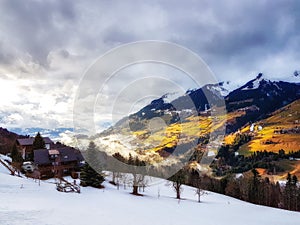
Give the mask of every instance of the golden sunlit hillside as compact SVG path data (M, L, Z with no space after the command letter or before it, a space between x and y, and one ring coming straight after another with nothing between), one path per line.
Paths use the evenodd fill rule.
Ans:
M257 122L253 124L250 123L236 132L225 136L224 143L230 145L233 143L237 134L246 134L252 137L251 141L243 145L239 148L239 152L246 155L256 151L267 151L278 152L281 148L287 152L300 150L300 100L298 100L276 111L266 119ZM173 124L154 131L150 131L146 129L133 132L136 137L141 140L144 146L147 146L145 150L157 152L166 147L171 148L177 145L179 140L182 144L194 138L206 136L220 128L226 124L228 124L245 115L243 110L230 112L226 115L214 118L214 124L211 116L192 116L187 118L182 122Z
M146 150L151 151L157 152L165 148L170 148L174 147L179 144L187 143L192 140L196 138L207 137L213 132L224 129L225 133L225 126L228 121L233 121L237 118L245 115L245 111L236 111L228 113L227 115L214 116L214 117L206 115L196 116L191 116L187 118L179 123L175 123L165 127L161 129L156 130L155 132L147 130L139 130L132 133L140 140L142 140L144 146L148 146Z
M240 133L247 133L252 136L252 140L248 143L240 147L240 153L245 153L249 152L262 151L266 150L267 151L277 152L282 149L287 152L300 150L300 100L298 100L274 112L271 116L266 119L259 121L253 125L251 124L241 129ZM226 136L226 144L230 144L233 142L234 138L237 133Z

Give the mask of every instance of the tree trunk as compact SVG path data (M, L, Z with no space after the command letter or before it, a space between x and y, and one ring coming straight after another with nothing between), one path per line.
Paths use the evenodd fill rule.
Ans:
M138 186L134 185L133 187L133 191L132 194L137 195L138 195Z
M115 179L116 181L116 172L112 172L112 183L115 184L116 184Z
M178 189L180 188L176 189L176 193L177 197L175 198L180 199L180 189Z

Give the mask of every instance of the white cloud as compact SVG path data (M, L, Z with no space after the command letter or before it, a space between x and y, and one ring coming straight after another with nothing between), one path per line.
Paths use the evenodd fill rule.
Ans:
M38 126L48 128L72 126L73 106L76 90L85 71L98 57L112 48L124 43L148 39L155 39L174 42L187 47L199 54L208 64L220 81L232 80L236 85L242 83L256 76L258 72L264 72L269 78L282 79L289 78L295 69L299 69L300 43L299 14L300 2L290 0L283 2L263 1L254 5L251 1L236 2L232 0L224 2L214 1L198 1L172 2L160 0L148 1L58 1L30 1L2 0L0 4L0 100L1 126L7 127L12 126L29 127ZM158 72L167 74L166 78L178 83L184 89L194 87L192 82L172 69L162 69L158 71L150 67L138 65L119 73L120 78L111 83L107 83L101 98L106 103L112 101L124 87L138 78L145 71L151 76ZM131 94L140 98L131 98L118 103L126 109L137 108L143 105L142 101L133 103L144 96L139 96L143 89L136 88ZM95 117L96 123L105 126L111 119L111 109L101 107ZM178 90L173 87L167 88L155 83L151 87L153 97ZM90 100L91 90L83 90L87 93L86 101ZM82 105L83 110L89 110Z

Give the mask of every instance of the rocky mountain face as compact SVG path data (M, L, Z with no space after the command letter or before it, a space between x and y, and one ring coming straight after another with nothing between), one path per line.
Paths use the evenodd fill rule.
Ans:
M225 97L227 109L229 112L235 110L245 107L254 106L258 107L261 114L265 114L269 113L290 103L300 97L300 85L295 83L291 83L280 81L273 81L262 79L262 74L259 74L256 79L251 80L241 87L231 92L229 95Z
M233 91L227 96L225 98L227 111L230 112L238 110L242 110L246 111L246 115L237 119L238 121L232 124L228 124L227 129L227 133L235 131L245 124L250 122L252 123L258 120L266 118L269 114L287 105L300 98L300 85L295 83L291 83L280 81L272 81L263 79L262 74L259 74L256 78L248 82L241 87Z
M165 96L152 101L151 103L144 107L136 113L129 116L129 121L130 127L132 131L140 130L145 128L145 122L155 117L159 117L163 119L167 125L175 123L180 120L182 115L193 115L207 112L213 107L219 107L225 104L228 113L236 111L243 111L246 113L234 121L229 121L226 128L226 133L234 132L247 123L256 121L264 118L276 110L300 98L300 84L280 81L272 81L264 79L263 74L259 73L257 77L239 88L227 94L228 92L223 86L224 83L212 84L208 84L201 88L193 90L188 90L186 94L170 102L165 102ZM128 119L128 118L123 118L125 119L118 122L116 126L122 126L122 123Z

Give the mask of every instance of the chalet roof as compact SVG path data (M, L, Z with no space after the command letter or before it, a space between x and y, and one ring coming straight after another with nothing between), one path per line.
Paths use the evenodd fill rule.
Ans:
M69 147L63 147L65 148L58 149L60 153L61 157L61 161L63 162L74 161L83 161L84 159L80 151L76 149Z
M30 138L17 139L18 143L23 146L28 146L33 145L33 143L35 138L34 137L30 137ZM47 144L53 144L52 140L48 137L43 137L43 139L46 145Z
M34 163L38 164L39 165L51 164L51 162L49 158L48 150L46 149L37 149L39 150L34 150Z
M63 147L63 148L52 150L42 149L34 150L34 163L40 165L50 164L55 160L51 160L49 156L50 155L55 151L56 153L60 153L56 155L58 155L60 162L70 162L75 161L79 162L84 160L84 159L80 151L76 149L69 147Z

